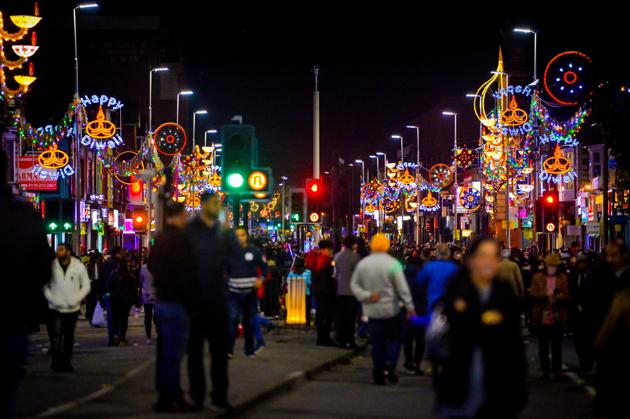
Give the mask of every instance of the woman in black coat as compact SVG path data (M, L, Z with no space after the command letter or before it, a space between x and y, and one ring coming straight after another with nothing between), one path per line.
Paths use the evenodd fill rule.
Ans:
M438 416L448 418L496 418L507 419L516 417L525 404L527 396L526 385L526 360L519 325L519 305L509 286L501 281L495 280L499 265L499 248L493 239L481 239L471 246L461 273L452 279L447 288L444 300L444 311L449 327L446 336L447 355L439 361L439 368L436 384L436 408Z

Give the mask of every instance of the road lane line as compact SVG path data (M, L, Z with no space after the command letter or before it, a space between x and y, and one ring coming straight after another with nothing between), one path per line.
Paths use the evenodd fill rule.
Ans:
M51 417L75 408L86 403L102 397L110 393L123 384L141 372L155 362L155 357L152 357L145 361L125 374L124 376L117 380L112 384L103 384L102 388L85 396L76 399L48 409L35 416L35 418L46 418Z

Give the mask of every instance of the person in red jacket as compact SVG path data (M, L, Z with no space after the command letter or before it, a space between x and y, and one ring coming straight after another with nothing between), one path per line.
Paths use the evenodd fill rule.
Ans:
M331 337L331 332L335 314L336 287L333 276L332 255L332 242L328 240L321 240L317 249L308 253L306 258L307 268L311 270L312 274L312 289L316 304L316 311L317 345L322 346L337 346Z

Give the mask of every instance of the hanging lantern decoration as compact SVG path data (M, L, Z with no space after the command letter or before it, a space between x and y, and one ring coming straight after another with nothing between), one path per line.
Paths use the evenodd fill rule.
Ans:
M528 116L527 112L519 108L516 100L516 96L512 96L512 98L510 101L508 109L502 112L501 117L501 125L504 126L515 127L523 125L528 120Z
M451 169L448 165L442 163L438 163L431 167L429 171L429 179L433 185L441 189L445 188L451 184L453 180L453 175Z
M162 154L168 156L172 156L182 151L186 147L187 137L184 128L178 124L170 122L161 125L156 129L153 135L157 151Z
M469 211L474 211L478 209L481 204L481 194L479 190L475 188L471 187L464 187L460 192L459 197L460 205L464 208Z

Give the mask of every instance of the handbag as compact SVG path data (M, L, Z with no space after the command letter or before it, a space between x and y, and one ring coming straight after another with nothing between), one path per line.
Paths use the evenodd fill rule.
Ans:
M103 327L107 326L107 322L106 322L103 309L101 305L100 300L96 305L94 311L91 321L91 325L94 327Z

